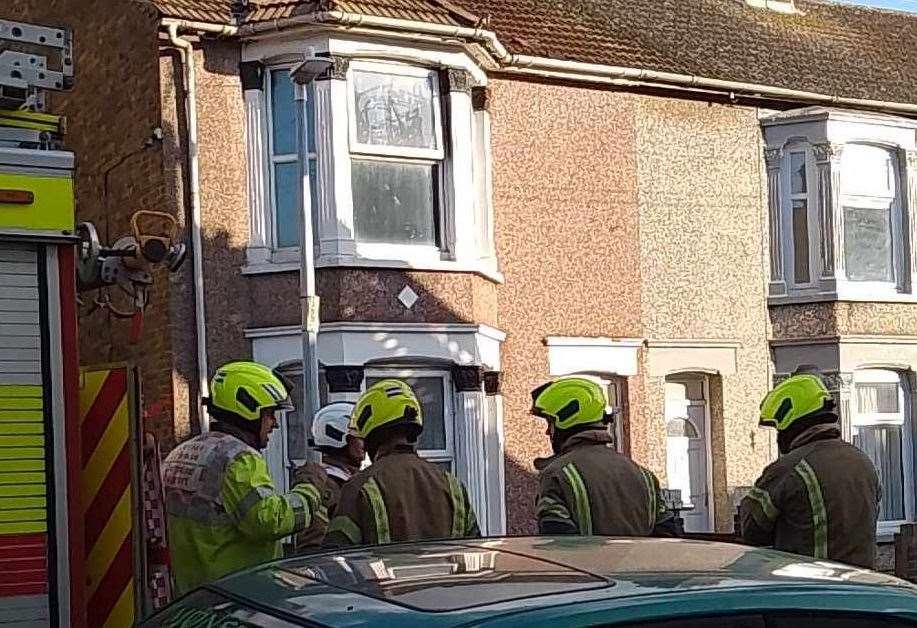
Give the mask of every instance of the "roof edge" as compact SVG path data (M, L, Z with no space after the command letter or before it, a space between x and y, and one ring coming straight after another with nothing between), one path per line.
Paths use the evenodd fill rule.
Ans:
M738 96L763 100L803 103L917 116L917 103L855 98L755 83L749 83L653 70L516 54L511 53L500 40L496 32L479 26L460 26L383 17L334 10L315 12L271 21L250 23L238 26L162 18L162 26L244 38L303 27L323 25L335 25L350 29L363 28L383 32L394 30L475 43L482 46L493 64L488 70L514 75L634 88L654 88L699 93L711 93L732 98Z

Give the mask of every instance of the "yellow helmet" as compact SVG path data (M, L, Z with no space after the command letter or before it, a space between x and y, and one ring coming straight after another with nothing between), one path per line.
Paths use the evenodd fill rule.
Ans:
M760 410L761 414L760 425L775 428L779 431L784 431L799 420L822 410L829 410L833 408L833 399L819 376L808 374L801 374L790 377L779 384L767 394L761 404Z
M421 405L411 387L401 380L387 379L379 382L370 387L358 400L352 415L352 427L356 436L365 439L373 432L381 427L399 424L414 426L418 435L422 431L423 421Z
M533 405L531 414L544 418L553 423L556 429L565 430L578 426L602 422L606 420L606 400L604 391L599 384L584 378L566 378L542 386L532 391Z
M230 413L249 421L260 421L262 411L266 409L293 410L293 405L290 399L287 386L283 380L269 368L256 362L233 362L220 367L216 372L211 382L211 394L208 404L209 408Z

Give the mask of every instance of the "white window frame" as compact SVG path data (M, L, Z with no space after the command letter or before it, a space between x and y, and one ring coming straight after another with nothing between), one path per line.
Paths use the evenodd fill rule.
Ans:
M265 125L266 148L264 157L267 174L267 199L270 228L268 235L270 248L272 252L272 261L280 263L287 262L300 262L299 243L287 246L280 246L278 233L279 223L277 204L275 167L279 164L298 164L299 156L297 152L286 154L274 154L274 115L272 77L274 72L289 71L293 66L288 63L275 63L264 67ZM315 191L310 186L310 197L304 207L312 217L313 213ZM307 150L307 159L309 163L314 161L317 167L317 150ZM314 91L310 85L306 91L306 99L314 99ZM293 133L298 133L299 129L294 129ZM297 104L294 99L294 109Z
M892 370L875 368L864 368L853 372L853 392L850 406L851 414L850 421L851 429L859 425L900 424L902 428L902 471L904 496L905 518L901 520L881 520L877 522L877 533L880 537L895 534L901 525L915 521L915 500L917 500L917 481L914 476L914 430L913 413L907 388L908 382L901 372ZM894 383L898 385L899 405L900 411L896 413L878 413L866 415L859 415L857 392L856 387L860 384L881 384Z
M418 455L428 461L434 463L449 463L452 473L456 473L458 461L456 457L455 444L456 417L455 410L455 391L453 385L451 372L447 370L417 366L374 366L366 369L364 373L363 390L366 391L366 383L368 379L382 379L439 378L442 382L444 403L443 414L445 424L444 429L446 440L445 448L440 450L417 450Z
M848 204L859 208L878 209L889 209L891 224L892 268L893 276L892 281L860 281L846 280L845 289L850 292L871 295L898 291L904 284L904 275L906 271L904 256L904 230L903 197L900 157L894 148L867 142L850 142L846 146L862 145L874 147L890 153L896 166L892 172L894 179L894 195L889 206L888 197L844 193L844 179L847 175L842 168L840 173L839 210L843 214ZM846 243L841 241L841 250L838 254L844 256L846 264ZM855 201L849 204L848 200Z
M819 255L820 237L820 228L817 204L815 164L811 148L804 143L799 142L786 145L781 169L783 197L782 201L784 221L786 226L787 238L785 242L788 250L785 255L787 272L787 281L793 284L794 289L803 290L815 288L822 273ZM796 283L795 252L795 235L793 227L793 200L807 200L807 226L809 269L809 281ZM805 158L806 178L806 193L792 193L792 175L791 168L793 154L803 154Z
M394 243L366 242L358 240L355 227L353 235L357 256L369 259L407 259L435 261L441 260L452 244L446 240L445 217L448 210L446 196L444 192L446 179L451 171L450 158L445 149L444 127L452 121L444 119L438 71L426 67L394 62L366 61L352 61L347 76L348 122L351 168L354 161L374 161L432 166L434 170L433 184L435 244L431 246ZM429 149L363 144L357 141L356 98L355 72L362 72L419 78L428 78L431 82L434 113L434 132L437 148Z

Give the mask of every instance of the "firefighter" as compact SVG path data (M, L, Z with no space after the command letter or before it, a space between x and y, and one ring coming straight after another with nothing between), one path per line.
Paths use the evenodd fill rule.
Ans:
M431 539L480 537L477 520L463 485L457 478L416 455L416 442L424 427L421 406L411 387L399 380L384 380L369 388L359 399L354 410L353 425L357 435L365 439L365 444L373 465L359 473L343 487L339 503L326 535L326 545L335 546L387 543Z
M343 485L359 470L365 455L364 442L350 427L354 404L347 402L337 402L324 407L315 415L312 425L312 434L311 445L319 450L323 460L319 463L308 463L299 468L294 477L294 482L319 483L327 485L324 500L329 517L333 517ZM296 550L301 551L320 546L327 530L326 525L318 525L296 537Z
M607 410L605 394L601 386L585 378L566 378L540 386L532 392L532 414L547 420L547 431L555 456L541 466L539 493L536 506L536 515L540 534L635 536L673 536L676 532L673 519L666 511L658 481L652 473L616 452L608 426L612 416Z
M265 460L258 451L267 446L270 434L277 424L276 412L293 408L285 382L264 365L251 362L233 362L218 369L211 383L211 397L206 404L214 421L208 432L183 443L170 453L163 465L163 477L169 533L169 542L178 593L182 593L237 570L280 557L280 539L328 520L320 497L325 487L314 484L299 484L288 494L279 494L274 488Z
M842 440L834 401L820 378L812 374L800 374L789 378L774 388L761 403L761 425L776 428L781 458L766 468L740 506L741 533L746 543L871 568L875 566L876 528L881 491L877 473L871 460L858 449Z

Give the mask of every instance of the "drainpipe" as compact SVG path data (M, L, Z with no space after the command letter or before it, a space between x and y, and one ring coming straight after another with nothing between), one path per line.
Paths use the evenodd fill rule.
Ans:
M190 205L194 302L195 306L196 346L198 380L198 400L199 426L202 433L209 430L209 417L203 400L209 396L207 347L203 271L201 210L200 199L200 181L196 97L196 75L192 42L177 35L181 24L177 22L167 23L164 19L163 24L167 29L170 43L179 50L185 91L185 109L187 124L187 140L188 148Z

